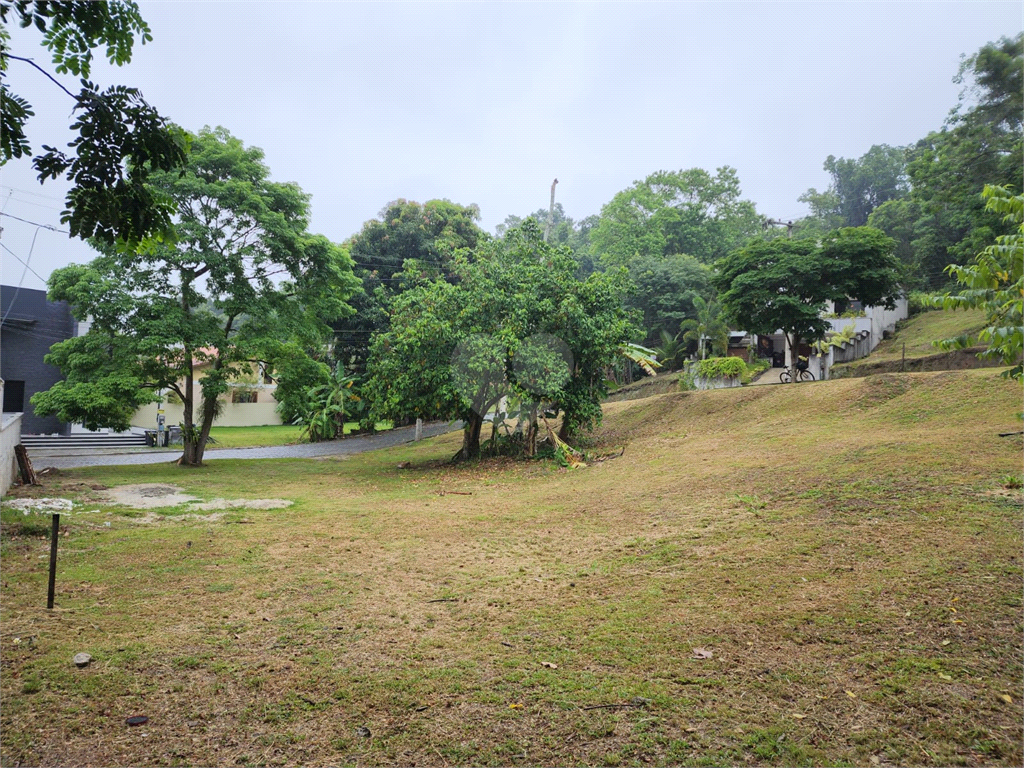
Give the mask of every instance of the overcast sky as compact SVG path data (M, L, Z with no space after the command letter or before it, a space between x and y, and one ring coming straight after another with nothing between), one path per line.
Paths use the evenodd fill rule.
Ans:
M221 124L247 144L262 147L274 180L296 182L312 196L312 230L342 242L391 200L444 198L481 207L482 225L490 231L509 214L523 215L547 205L551 179L558 177L557 199L576 220L597 212L616 192L660 169L736 167L744 194L764 216L787 219L807 213L797 199L807 188L829 185L822 164L828 155L859 157L874 144L906 145L941 127L960 90L953 82L961 55L1022 29L1022 4L1013 2L812 2L512 3L168 2L141 0L140 7L155 36L120 70L98 62L91 78L101 84L136 85L160 112L190 130ZM10 62L9 85L37 108L27 132L34 146L68 141L70 99L26 64ZM28 162L13 161L0 171L0 205L5 214L57 227L65 188L57 183L38 184ZM45 279L54 268L92 257L87 246L51 231L37 227L3 216L3 244ZM13 52L49 62L36 34L14 29ZM1 251L2 283L18 285L24 268L7 250ZM29 271L23 285L43 289L43 281Z

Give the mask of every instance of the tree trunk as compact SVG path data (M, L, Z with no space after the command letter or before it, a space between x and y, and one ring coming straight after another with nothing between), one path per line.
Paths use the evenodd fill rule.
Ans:
M561 424L558 434L559 439L565 442L568 442L570 435L570 431L569 427L570 423L569 414L564 411Z
M198 451L197 436L194 421L194 372L192 350L186 344L185 351L187 358L187 374L185 380L185 390L183 400L183 428L182 432L183 444L183 453L177 463L181 466L197 466L201 463L202 452Z
M454 458L457 461L464 461L472 459L479 458L480 452L480 438L483 422L483 417L475 412L471 412L464 425L464 431L463 446Z
M790 372L792 376L792 381L797 382L797 374L798 352L800 337L796 334L791 335L785 333L785 337L789 345L790 353Z

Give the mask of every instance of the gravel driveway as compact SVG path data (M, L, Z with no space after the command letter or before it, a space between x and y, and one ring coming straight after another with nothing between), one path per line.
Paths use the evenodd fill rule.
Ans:
M337 441L268 447L223 449L207 448L203 462L225 459L309 458L323 456L353 454L395 446L413 441L415 427L410 426L395 429L378 434L353 437ZM60 455L40 453L30 453L30 457L37 470L45 467L68 468L95 466L156 464L176 461L180 453L176 451L160 450L149 452L133 452L80 455ZM461 424L443 422L423 425L423 438L431 437L461 428Z

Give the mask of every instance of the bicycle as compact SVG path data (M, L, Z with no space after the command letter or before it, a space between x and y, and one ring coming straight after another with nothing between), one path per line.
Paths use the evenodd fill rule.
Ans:
M806 363L802 365L798 363L797 367L796 378L796 382L805 381L814 381L815 379L814 375L808 370ZM783 383L790 383L793 377L790 368L785 368L780 374L780 381Z

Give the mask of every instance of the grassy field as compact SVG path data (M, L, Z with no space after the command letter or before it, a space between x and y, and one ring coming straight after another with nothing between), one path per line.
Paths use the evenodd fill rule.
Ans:
M895 335L890 339L881 341L878 346L872 353L872 359L897 359L902 356L905 343L907 358L912 358L933 355L940 351L933 346L931 342L957 337L963 334L974 334L985 326L985 313L981 310L936 310L920 313L903 322Z
M36 494L79 500L61 537L56 611L46 612L46 521L4 513L0 602L0 761L4 765L669 765L1020 765L1022 761L1022 548L1021 439L996 434L1020 429L1021 388L988 370L878 376L802 385L670 394L609 405L588 467L568 472L549 462L488 461L456 468L442 462L457 450L457 434L342 460L218 461L199 471L157 466L66 471L47 478ZM200 499L281 498L296 502L288 509L189 513L187 507L142 511L99 503L103 485L173 482ZM77 670L70 658L81 650L94 655L91 666ZM131 714L151 718L142 728L124 725Z
M216 441L210 448L230 448L276 446L305 442L301 434L301 427L292 425L272 425L268 426L242 427L211 427L211 435Z
M240 427L213 427L210 434L216 441L210 448L236 448L286 445L306 442L302 434L302 427L293 425L272 425L268 426ZM358 422L346 422L344 427L346 435L359 428ZM376 425L378 431L391 429L391 422L381 422Z

